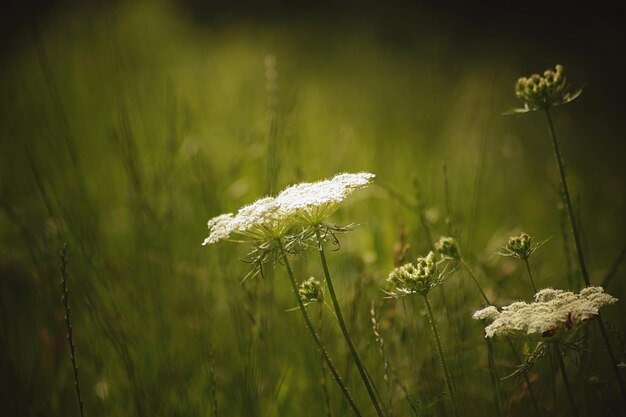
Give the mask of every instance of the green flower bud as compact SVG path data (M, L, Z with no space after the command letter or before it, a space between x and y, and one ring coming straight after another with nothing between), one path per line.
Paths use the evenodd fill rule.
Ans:
M458 242L454 238L450 237L441 237L435 245L435 250L445 258L457 260L461 258Z
M323 303L323 288L321 283L313 277L301 282L298 292L301 298L305 303L310 302L316 302Z

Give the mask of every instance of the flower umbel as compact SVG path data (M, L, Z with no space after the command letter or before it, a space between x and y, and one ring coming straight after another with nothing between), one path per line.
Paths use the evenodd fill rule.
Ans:
M437 243L435 244L435 248L439 254L443 257L447 259L459 260L461 258L459 246L457 241L452 237L441 237Z
M525 233L522 233L518 236L510 237L507 244L498 254L502 256L514 257L522 260L526 260L540 247L547 242L547 239L540 242L533 242L534 238Z
M432 251L425 257L419 257L414 264L408 263L402 266L395 268L389 275L387 280L392 289L387 293L394 298L414 294L426 295L434 287L441 284L444 278L444 272L439 272L437 266L434 253Z
M602 306L616 303L618 299L604 292L603 287L586 287L577 294L572 292L547 288L535 293L535 301L531 303L521 302L515 302L502 308L501 312L491 306L475 312L473 318L479 320L492 320L492 323L485 328L485 334L488 338L498 335L522 335L539 334L545 337L550 337L561 331L571 330L587 321L594 319Z
M547 69L542 75L536 74L526 77L519 78L515 87L515 93L517 98L523 101L524 107L520 109L514 109L510 113L525 113L531 111L539 110L568 103L577 98L581 94L582 88L574 92L569 92L569 87L567 83L563 66L556 65L555 70Z
M282 237L288 234L292 227L298 224L303 225L320 224L334 213L339 207L341 202L347 198L353 191L363 188L371 182L375 175L365 172L352 174L348 173L339 174L330 179L311 183L300 183L287 188L276 197L268 197L262 198L249 205L241 208L235 216L231 213L219 215L209 220L208 225L210 232L209 236L204 240L203 245L213 244L223 240L228 240L233 233L249 239L263 241Z

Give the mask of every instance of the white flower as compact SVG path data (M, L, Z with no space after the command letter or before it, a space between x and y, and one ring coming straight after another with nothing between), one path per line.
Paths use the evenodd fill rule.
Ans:
M366 172L352 174L348 173L339 174L330 179L309 183L300 183L287 188L276 197L276 202L287 216L293 216L294 220L306 224L319 224L332 215L339 207L340 203L344 200L354 191L366 187L376 175Z
M557 290L549 288L541 290L535 295L535 302L530 303L522 302L515 302L502 308L500 313L493 305L474 313L473 318L493 320L493 322L485 328L486 337L492 337L496 335L521 334L540 334L545 337L553 336L557 330L565 328L570 329L597 316L602 306L616 303L618 299L604 292L603 287L587 287L578 294L569 291Z
M296 223L313 224L319 224L330 216L339 208L339 204L353 192L368 185L375 176L370 173L358 173L354 174L344 173L327 180L311 183L300 183L287 188L276 197L266 197L242 208L234 216L232 213L219 215L209 220L208 225L210 235L204 240L203 245L213 244L230 238L231 234L236 234L257 240L266 240L285 236Z

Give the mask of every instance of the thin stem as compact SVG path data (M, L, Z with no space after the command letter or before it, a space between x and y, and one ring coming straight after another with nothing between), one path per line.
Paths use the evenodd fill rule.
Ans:
M555 350L558 360L560 368L563 381L572 411L574 417L578 417L578 412L575 403L568 377L566 372L565 365L563 359L562 354L558 345L558 342L555 342L554 345Z
M488 305L492 305L491 301L489 299L479 283L476 276L475 275L469 266L465 261L464 259L461 259L460 262L472 279L480 292L483 299L486 303Z
M536 398L527 372L524 371L523 374L524 380L529 392L535 413L536 413L537 417L541 417L541 413L540 410L539 405ZM521 363L521 359L510 337L507 336L506 339L515 357L517 363Z
M547 118L549 130L552 141L554 155L559 173L562 190L562 196L568 215L572 232L573 234L581 272L584 281L586 286L590 286L590 281L583 252L578 229L574 215L567 181L559 147L550 113L549 108L545 108L545 113Z
M330 398L327 385L326 376L326 372L324 364L324 360L323 355L320 354L320 357L322 360L320 364L321 368L321 381L320 381L323 391L325 400L326 410L326 417L332 417L331 409ZM323 310L320 305L319 311L318 326L318 333L320 337L322 337L323 315Z
M64 244L61 253L61 273L62 277L61 281L62 297L62 303L64 307L65 317L65 321L67 329L67 338L70 350L70 357L74 376L75 388L79 406L80 416L84 417L83 402L80 389L78 373L78 367L76 363L75 344L73 338L73 328L71 321L69 302L68 297L69 293L67 287L68 270L67 269L67 244Z
M348 332L336 295L326 259L320 234L319 227L315 227L315 231L318 245L318 250L323 268L328 288L332 301L340 328L353 358L366 389L379 417L384 417L384 414L378 401L371 385L365 368L360 359L353 342Z
M530 266L528 259L526 258L524 261L531 283L534 293L535 294L537 293L537 289Z
M494 403L496 410L496 415L499 416L503 415L502 410L499 392L499 386L496 371L494 349L491 340L486 338L485 340L487 345L488 351L488 363L492 384L494 399Z
M427 295L423 295L424 300L426 305L431 327L434 337L440 362L444 372L444 375L449 395L451 400L453 415L458 417L458 411L455 392L453 388L449 370L445 358L441 344L437 327Z
M568 213L571 228L575 243L581 274L586 286L590 286L590 281L582 248L580 236L574 215L564 168L556 135L549 109L546 107L545 111L554 152L554 155L560 176L563 200ZM601 316L599 314L597 319L600 330L606 346L610 361L621 391L624 402L626 402L626 386L625 386L618 368L616 360Z
M292 270L286 254L283 254L282 259L289 276L294 294L296 298L306 326L310 333L318 349L322 355L332 375L350 406L357 417L361 417L361 414L348 391L345 385L338 374L327 352L313 326L298 291L298 287Z

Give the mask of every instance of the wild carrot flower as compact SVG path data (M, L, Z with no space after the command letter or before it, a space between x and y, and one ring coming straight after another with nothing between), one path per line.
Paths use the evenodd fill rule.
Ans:
M520 109L515 109L510 113L524 113L532 111L539 110L568 103L574 100L581 94L582 90L580 89L574 92L570 92L566 79L564 69L562 65L556 65L555 70L547 69L542 75L536 74L526 77L519 78L515 87L515 93L517 98L523 101L524 107Z
M394 269L388 276L387 281L390 285L392 289L387 293L394 298L414 294L426 295L434 287L441 284L444 278L444 273L438 271L434 253L432 251L425 257L418 257L415 263L408 263Z
M507 244L498 254L502 256L514 257L523 260L528 260L533 253L540 247L548 241L546 240L539 242L534 242L534 238L525 233L522 233L518 236L510 237Z
M535 301L531 303L521 302L516 302L504 307L499 312L495 307L490 306L475 312L473 318L479 320L489 320L493 322L485 328L485 335L489 338L498 335L522 335L539 334L545 337L554 336L557 332L573 329L587 321L594 319L599 314L599 310L602 306L616 303L618 299L604 292L603 287L586 287L577 294L569 291L557 290L548 288L541 290L535 294Z

